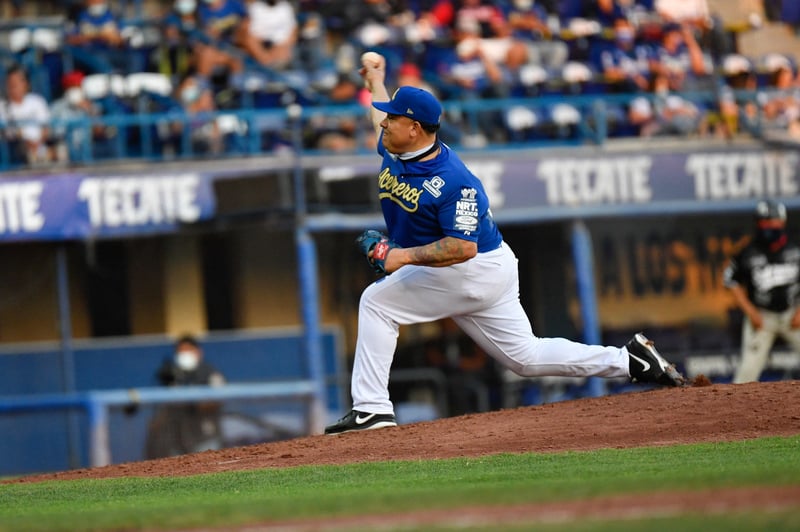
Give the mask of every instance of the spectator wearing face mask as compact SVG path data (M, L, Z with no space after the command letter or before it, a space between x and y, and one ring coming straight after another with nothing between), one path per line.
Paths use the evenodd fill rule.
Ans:
M84 9L79 12L76 21L65 31L65 40L68 45L79 48L84 52L83 57L76 57L79 67L93 73L97 72L116 71L122 73L141 71L145 69L147 60L133 47L129 45L128 38L133 38L134 32L127 36L126 31L135 29L134 27L124 28L120 18L111 10L112 4L103 0L85 0Z
M79 14L74 30L68 34L66 39L68 44L80 46L113 47L119 47L123 42L119 21L109 8L109 4L104 0L86 0L84 9Z
M217 107L209 82L201 76L190 73L181 80L176 89L174 96L184 113L185 118L170 124L168 132L164 141L170 152L188 155L218 155L223 149L223 139L217 120Z
M204 45L194 43L191 37L191 32L197 30L199 23L197 12L197 0L175 0L172 8L163 19L161 24L162 40L159 50L159 68L160 72L178 79L186 75L195 64L196 60L195 55L199 53L197 48Z
M598 64L596 66L603 74L605 81L612 92L635 92L648 90L651 83L651 76L650 67L654 60L653 55L647 47L636 43L636 30L627 19L621 18L614 23L614 41L609 47L600 51Z
M220 404L207 401L206 403L168 404L158 409L150 422L146 447L147 458L157 458L221 448ZM203 359L203 351L195 337L188 335L182 337L176 342L173 356L163 362L157 373L158 382L165 386L221 386L225 384L225 379L221 372Z
M91 140L103 136L105 130L100 122L90 123L91 118L101 115L101 109L86 97L81 84L85 75L77 70L64 75L62 79L63 96L51 104L51 116L53 124L53 136L55 143L55 157L59 162L74 161L83 159L84 154L91 150Z

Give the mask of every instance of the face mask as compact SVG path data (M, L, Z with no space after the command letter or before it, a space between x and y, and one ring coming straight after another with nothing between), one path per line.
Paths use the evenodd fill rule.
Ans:
M192 371L197 368L199 364L199 360L197 354L192 351L181 351L176 354L175 359L176 364L181 370L186 371Z
M772 244L781 240L785 235L787 231L783 228L770 228L768 229L758 229L756 235L757 239L761 242L769 244Z
M190 85L181 91L180 98L184 104L191 104L199 98L200 94L200 88L196 85Z
M88 13L93 16L99 16L104 14L107 10L107 3L102 3L100 4L94 4L87 7Z
M183 15L191 14L196 8L196 0L178 0L175 4L175 8L177 12Z
M634 33L629 30L620 30L616 32L616 41L622 44L628 44L634 41Z
M81 103L84 99L82 88L76 87L65 90L64 96L66 100L70 105L75 106Z

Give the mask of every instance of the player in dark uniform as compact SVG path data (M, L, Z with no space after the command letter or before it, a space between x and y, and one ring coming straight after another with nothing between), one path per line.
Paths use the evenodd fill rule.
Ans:
M436 98L425 90L408 86L400 87L391 99L384 84L385 60L379 56L376 61L362 58L361 74L373 98L372 121L379 139L378 152L383 158L378 180L379 196L389 236L377 239L367 231L357 240L370 261L388 275L366 287L360 299L357 342L351 384L353 410L325 430L329 434L394 426L396 422L388 391L389 375L400 325L429 322L450 317L490 356L520 376L629 377L636 381L678 386L684 379L656 350L645 336L637 333L625 347L585 345L562 338L537 338L520 302L517 259L493 220L487 195L480 180L465 166L456 153L436 137L443 108Z
M783 337L796 353L800 353L800 308L797 303L800 290L800 247L788 240L786 229L787 214L784 204L770 200L758 202L755 214L755 233L752 241L731 259L724 273L724 283L731 291L745 317L742 328L741 359L732 382L737 383L757 381L766 365L767 358L777 336Z

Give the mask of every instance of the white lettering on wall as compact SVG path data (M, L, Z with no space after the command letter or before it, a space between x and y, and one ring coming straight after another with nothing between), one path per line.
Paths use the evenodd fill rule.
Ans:
M687 157L686 170L694 179L696 199L734 199L767 196L789 196L798 194L797 171L798 155L794 153L742 153L694 154Z
M42 182L38 181L10 183L0 185L0 233L34 233L42 229L46 220L40 211L41 197L44 187Z
M607 204L634 202L638 203L649 202L653 194L650 184L650 169L653 161L648 155L616 158L567 160L561 159L548 159L541 162L538 168L538 178L545 182L548 204L556 205Z
M115 177L111 178L88 178L83 180L78 191L78 197L87 203L91 225L94 227L106 226L113 227L182 222L187 223L197 221L200 216L200 209L197 203L197 191L200 181L199 177L193 173L183 175L142 178Z

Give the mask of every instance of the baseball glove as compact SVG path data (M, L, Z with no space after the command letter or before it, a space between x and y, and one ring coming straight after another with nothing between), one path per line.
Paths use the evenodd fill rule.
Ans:
M386 274L385 265L385 260L390 250L398 246L384 234L375 230L366 230L356 239L356 243L362 254L364 254L368 262L376 273ZM372 257L368 255L372 251Z

